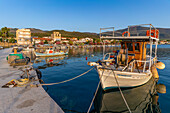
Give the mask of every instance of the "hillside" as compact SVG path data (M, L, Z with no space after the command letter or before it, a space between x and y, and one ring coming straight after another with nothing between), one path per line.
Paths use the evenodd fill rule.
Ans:
M73 32L75 31L72 32L63 30L59 30L45 31L38 29L33 28L29 28L31 31L31 35L34 36L42 37L47 36L51 36L51 35L54 31L59 32L61 33L62 37L72 37L83 38L88 37L95 38L99 38L98 34L96 33L82 32ZM15 35L17 28L10 28L10 33L14 34Z
M138 26L139 27L130 28L131 37L132 36L136 36L138 32L138 35L145 36L146 34L146 30L148 30L150 29L146 27L142 27ZM161 40L164 39L170 40L170 28L156 28L159 30L160 34L160 38ZM123 29L115 31L115 36L120 36L123 32L129 30L126 28L124 29Z
M45 31L38 29L32 28L28 28L31 29L32 36L44 37L45 36L51 36L51 34L55 31L60 32L63 38L64 37L74 37L81 38L88 37L95 38L99 38L99 34L95 33L87 32L74 32L73 30L73 32L62 30L57 30ZM130 30L131 36L136 35L138 31L138 35L144 35L146 34L146 30L148 30L148 28L146 27L142 27L138 26L140 27L131 28ZM159 29L160 33L160 39L165 39L170 40L170 28L156 28ZM127 31L127 28L123 29L122 29L115 31L115 36L121 36L121 34L125 31ZM10 28L10 33L14 35L14 37L17 29L18 28Z

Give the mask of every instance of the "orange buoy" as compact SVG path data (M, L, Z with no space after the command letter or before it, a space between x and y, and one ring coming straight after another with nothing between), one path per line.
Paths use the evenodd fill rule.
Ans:
M87 61L87 56L86 59Z
M164 69L165 68L165 64L161 62L159 62L155 64L156 68L160 69Z
M153 65L151 68L151 70L152 74L155 79L159 79L158 70L157 72L156 66Z
M152 99L152 103L153 105L157 105L159 96L160 95L157 94L153 95Z
M149 29L148 31L147 29L146 34L146 36L150 36L150 33L152 38L153 37L154 37L158 38L159 32L159 30L151 30L151 33Z
M126 31L122 33L122 37L124 37L124 34L127 33L128 33L128 37L130 37L130 33L127 31Z
M160 83L161 84L157 84L156 87L156 89L158 93L162 93L162 94L166 93L166 86L165 85Z

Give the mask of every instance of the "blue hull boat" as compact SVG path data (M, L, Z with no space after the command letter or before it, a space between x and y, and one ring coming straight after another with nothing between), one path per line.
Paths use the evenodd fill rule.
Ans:
M48 53L39 53L35 52L35 55L38 57L53 56L68 55L67 54L69 53L67 52L60 52L50 53L46 54Z

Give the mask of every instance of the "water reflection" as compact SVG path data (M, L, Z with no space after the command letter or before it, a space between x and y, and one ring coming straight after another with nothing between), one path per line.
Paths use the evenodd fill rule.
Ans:
M156 91L156 84L153 80L153 77L148 83L142 86L134 88L126 89L122 89L122 91L130 108L133 113L145 112L150 113L160 113L161 111L159 106L158 99L159 96L157 92ZM95 112L99 112L97 113L104 112L129 112L121 96L120 92L116 89L105 92L102 91L102 88L100 88L95 99L94 105L95 109Z
M102 58L103 54L102 53L103 50L102 47L92 47L90 48L73 48L69 50L69 54L63 58L53 57L49 57L39 58L35 58L34 54L30 55L34 64L33 66L36 68L38 67L42 73L43 77L42 78L46 83L50 83L59 82L64 80L69 79L86 71L89 69L87 62L92 61L96 61ZM64 84L49 86L48 94L54 99L65 112L87 112L90 103L92 98L99 79L98 80L98 75L95 70L93 70L82 78L77 79L71 82ZM161 97L166 96L168 97L164 99L170 98L167 94L162 96L162 95L156 93L155 83L153 84L150 80L148 83L142 86L130 89L124 89L122 90L125 97L133 113L134 112L159 112L160 108L159 104L157 100L160 95L160 99L159 100L162 106L169 105L168 100L161 100ZM118 90L111 90L107 92L103 92L100 88L94 103L95 110L92 112L128 112L127 108ZM158 58L162 60L169 59L169 49L158 48ZM169 71L168 69L164 70L158 70L162 73L160 79L167 85L169 84L167 80L169 80L168 76L166 76ZM119 47L106 47L106 52L111 52L111 51L119 49ZM168 109L168 107L165 109L161 107L162 111ZM167 64L170 62L165 62L167 63L166 68L170 65ZM86 62L85 57L89 57ZM52 66L54 68L48 68Z
M104 50L103 49L102 47L92 47L90 48L73 48L69 50L69 57L77 57L88 56L94 54L95 55L102 54L100 53ZM121 47L106 47L105 50L105 52L111 52L111 51L119 49Z
M50 67L57 66L61 65L66 64L66 60L63 59L66 59L68 56L67 55L65 56L51 57L40 57L35 59L34 62L36 66L37 63L38 67L36 68L40 69L44 69Z

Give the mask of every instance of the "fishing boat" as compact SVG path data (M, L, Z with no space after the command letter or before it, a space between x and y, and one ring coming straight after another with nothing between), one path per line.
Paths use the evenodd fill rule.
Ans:
M159 30L155 28L152 24L141 24L143 25L128 26L128 29L121 34L121 36L118 36L118 32L114 31L114 28L101 28L100 31L100 39L103 40L103 58L101 61L95 62L89 62L87 63L91 66L95 66L96 69L99 75L99 76L103 90L105 91L109 89L121 87L127 88L132 87L140 86L148 82L151 78L153 76L158 78L158 74L155 66L156 66L158 62L157 57L157 47L159 39ZM121 45L120 49L109 53L105 53L105 44L104 40L108 39L119 40L121 40ZM161 67L162 69L166 67L165 66L162 62L161 65L157 68ZM108 29L112 29L113 32L108 31ZM142 31L138 31L138 29L142 29ZM141 27L143 26L148 26L146 27ZM106 34L111 33L108 35ZM127 36L124 35L127 34Z
M0 45L0 50L3 49L2 45L1 47Z
M67 55L68 53L68 51L55 51L54 48L50 48L48 49L43 53L41 53L35 52L36 57L45 57L48 56L46 57L54 56Z
M13 51L12 49L13 52L9 54L6 58L9 64L12 66L26 65L30 62L30 58L26 56L21 52L18 52L18 51L22 50L17 47L13 47Z
M23 51L34 51L34 47L31 45L25 48L23 48Z

